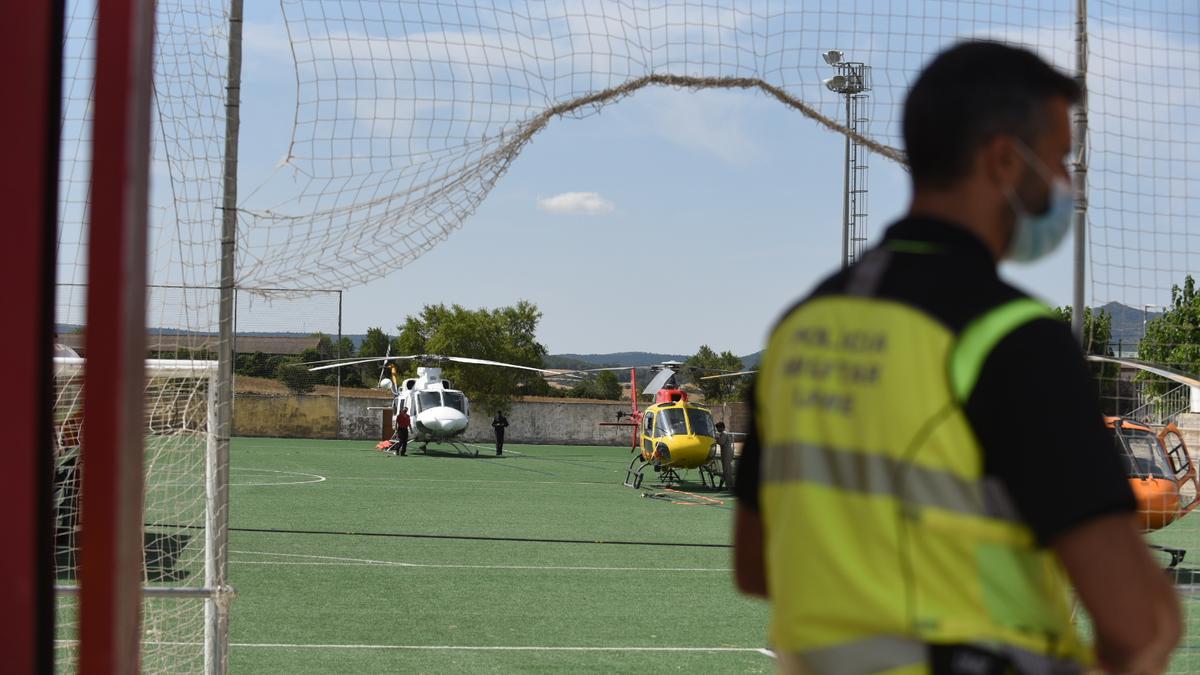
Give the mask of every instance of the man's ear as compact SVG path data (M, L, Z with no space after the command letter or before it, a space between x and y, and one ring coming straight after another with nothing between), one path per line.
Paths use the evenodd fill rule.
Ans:
M996 135L981 145L976 157L976 167L989 182L997 186L1015 186L1019 181L1022 171L1023 163L1019 152L1012 137L1005 135Z

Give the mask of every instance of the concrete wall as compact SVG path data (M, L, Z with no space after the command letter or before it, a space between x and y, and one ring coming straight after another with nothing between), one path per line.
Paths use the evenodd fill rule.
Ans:
M600 403L563 400L562 402L524 401L513 402L511 410L505 411L510 425L506 431L506 442L537 444L574 445L628 446L631 429L627 427L601 427L598 423L616 421L616 411L629 411L628 403ZM464 441L489 444L494 442L494 433L491 427L492 418L482 410L473 410Z
M326 439L335 439L338 425L336 399L322 396L287 395L238 394L234 406L233 434L239 436Z
M337 438L347 440L378 440L383 437L391 435L390 415L387 410L369 410L368 408L381 408L390 406L391 400L387 398L360 398L343 396L338 407L338 423ZM386 434L381 431L381 426L386 423Z
M378 440L382 437L387 412L367 408L387 406L388 399L374 398L342 397L339 404L335 398L324 396L276 396L239 394L235 403L234 434L241 436L359 440ZM505 441L516 443L572 445L628 446L632 430L627 427L600 426L599 422L615 421L617 411L628 412L629 402L594 402L566 399L559 401L516 401L506 413L509 423ZM710 406L716 421L725 420L729 431L744 431L748 421L746 406L740 402ZM490 416L480 409L473 409L464 441L490 445L494 440Z

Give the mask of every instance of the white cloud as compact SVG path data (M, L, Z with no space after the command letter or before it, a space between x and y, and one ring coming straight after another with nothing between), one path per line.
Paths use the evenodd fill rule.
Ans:
M573 214L596 215L611 213L615 208L614 203L593 192L566 192L546 198L538 199L537 204L538 208L549 213L562 214Z

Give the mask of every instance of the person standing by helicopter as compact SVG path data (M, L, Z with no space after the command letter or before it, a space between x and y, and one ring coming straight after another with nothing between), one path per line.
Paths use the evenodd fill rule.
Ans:
M494 430L495 438L496 456L502 455L505 435L505 429L509 426L509 422L500 410L497 411L491 424Z
M909 213L857 262L819 284L812 294L788 310L771 331L751 397L752 413L737 483L734 542L735 581L740 590L771 602L770 637L781 672L830 673L921 672L933 675L1079 673L1094 666L1111 673L1162 673L1181 634L1180 609L1173 587L1147 550L1121 456L1104 430L1099 401L1079 344L1049 310L998 277L999 261L1031 262L1049 255L1069 231L1074 205L1065 159L1072 149L1069 109L1083 98L1080 85L1029 51L989 41L961 43L938 55L915 80L905 102L902 125L913 191ZM1072 621L1071 586L1092 621L1094 647L1082 642Z
M411 426L411 418L405 406L401 405L395 419L396 438L393 447L393 454L400 456L406 456L407 445Z
M735 484L735 479L733 467L733 447L731 434L727 433L724 421L720 421L715 424L715 429L717 433L715 440L719 449L722 468L722 480L726 489L732 489Z

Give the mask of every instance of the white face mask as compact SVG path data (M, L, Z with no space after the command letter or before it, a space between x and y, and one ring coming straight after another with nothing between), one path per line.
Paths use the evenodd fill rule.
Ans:
M1017 141L1017 147L1025 159L1050 187L1050 193L1046 210L1038 214L1031 214L1011 190L1005 194L1016 215L1013 233L1004 259L1019 262L1030 262L1046 257L1060 245L1069 230L1074 209L1074 193L1070 184L1062 177L1052 176L1041 161L1021 142Z

